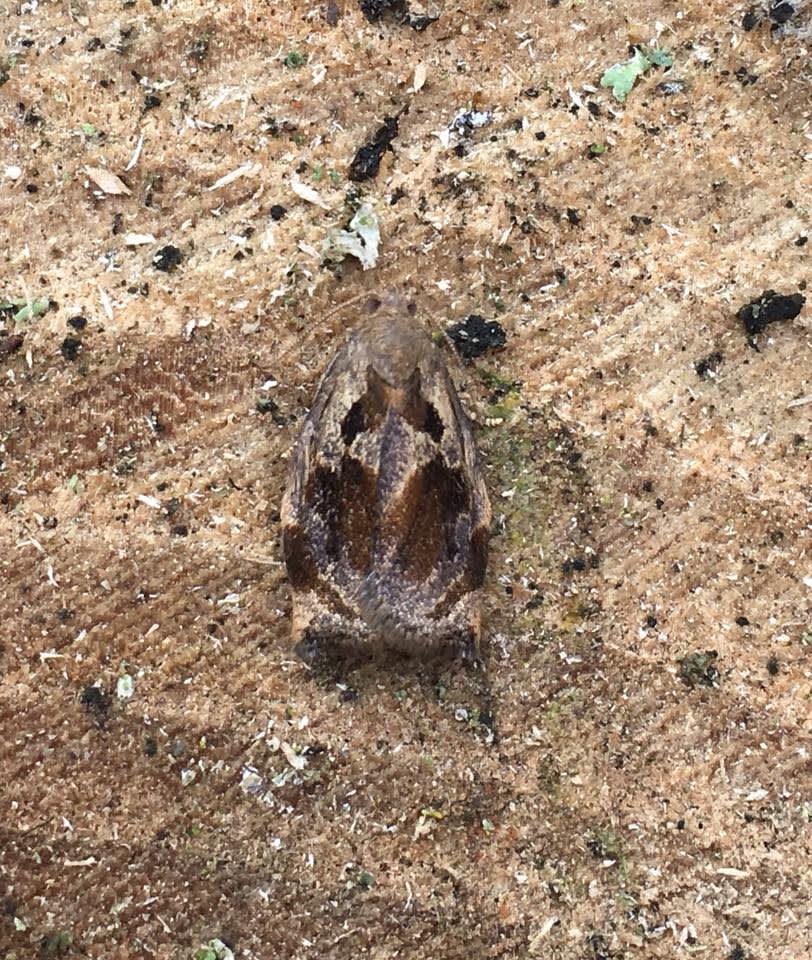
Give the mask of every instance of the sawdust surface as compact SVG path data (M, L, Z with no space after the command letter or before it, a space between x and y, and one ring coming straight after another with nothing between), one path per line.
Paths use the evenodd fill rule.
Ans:
M369 24L354 2L2 2L0 13L0 300L24 302L2 312L0 410L0 957L177 958L376 958L709 958L799 960L812 940L812 552L810 548L811 307L749 339L735 311L767 290L802 293L808 280L812 202L812 5L805 3L776 31L759 4L752 30L742 27L748 6L723 2L439 2L439 19L418 32L391 12ZM438 336L477 428L495 515L485 619L488 700L481 680L454 666L391 660L310 672L289 652L289 604L277 528L287 457L319 374L369 292L395 287L416 297L421 323ZM374 206L382 235L377 265L323 264L322 241L351 218L360 197ZM636 43L668 48L674 67L647 71L621 104L599 80ZM502 324L507 345L463 365L443 331L473 313ZM356 150L394 115L399 128L375 178L353 185L347 175Z

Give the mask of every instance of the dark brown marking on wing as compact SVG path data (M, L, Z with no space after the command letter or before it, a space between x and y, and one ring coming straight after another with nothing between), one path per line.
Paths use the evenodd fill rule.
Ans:
M341 426L341 432L344 443L349 446L359 434L365 432L368 428L367 419L363 397L354 402L342 421Z
M371 366L367 367L367 387L363 395L353 403L341 422L341 432L344 443L349 447L358 435L378 428L384 421L389 410L393 409L414 429L428 434L436 444L440 442L445 428L435 406L422 395L420 372L416 367L404 387L392 386Z
M424 425L423 430L428 433L435 442L439 444L444 432L444 426L436 409L433 404L426 402L425 407Z
M464 545L458 542L457 523L459 516L469 508L469 496L464 477L459 470L449 469L440 456L436 456L413 473L394 507L388 512L383 521L381 535L383 542L397 545L397 560L404 577L415 582L421 582L431 575L438 563L455 561Z
M431 619L440 620L449 615L458 601L468 594L480 588L484 583L487 564L489 532L488 527L480 526L474 530L466 551L466 562L456 581L448 586L444 597L431 613Z
M302 527L297 524L285 529L283 533L283 550L291 584L294 589L309 589L314 587L318 580L318 569L305 532Z
M376 477L373 471L349 454L345 452L337 472L324 465L318 466L308 483L305 498L311 509L314 520L309 526L314 540L312 548L317 557L320 553L328 564L344 557L353 568L363 572L369 567L375 520Z
M444 426L435 407L425 398L422 388L420 369L416 368L407 382L399 407L399 411L404 420L416 431L427 433L435 443L439 443L444 431Z

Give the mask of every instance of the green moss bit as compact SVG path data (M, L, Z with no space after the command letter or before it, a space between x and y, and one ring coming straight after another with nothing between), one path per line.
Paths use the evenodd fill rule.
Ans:
M691 688L698 686L716 687L720 678L719 672L714 664L718 656L717 651L711 650L687 655L679 660L681 679Z
M297 50L290 50L287 54L284 60L285 66L293 69L298 68L305 64L306 60L306 56Z

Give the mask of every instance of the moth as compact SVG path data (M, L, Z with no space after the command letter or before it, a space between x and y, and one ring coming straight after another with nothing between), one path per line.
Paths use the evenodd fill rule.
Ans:
M292 591L292 637L297 653L306 660L327 649L371 650L390 649L418 655L449 655L477 661L480 635L480 596L486 570L491 511L471 426L438 348L416 322L414 305L395 295L371 303L372 313L351 333L326 368L292 454L289 477L281 511L284 555Z

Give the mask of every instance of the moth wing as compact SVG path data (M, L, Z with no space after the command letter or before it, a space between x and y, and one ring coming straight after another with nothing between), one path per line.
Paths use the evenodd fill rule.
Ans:
M422 376L426 398L436 407L446 427L438 445L448 466L460 470L467 496L469 517L468 540L462 579L467 583L467 589L476 589L482 585L487 558L487 544L491 519L491 508L486 486L483 478L471 423L461 404L453 381L439 354L434 354L425 361Z
M283 498L281 512L283 529L302 520L305 506L305 491L309 475L318 450L323 446L325 430L329 429L323 414L356 362L354 357L359 348L356 337L351 336L336 353L325 370L319 382L313 401L298 439L293 448L287 486Z

